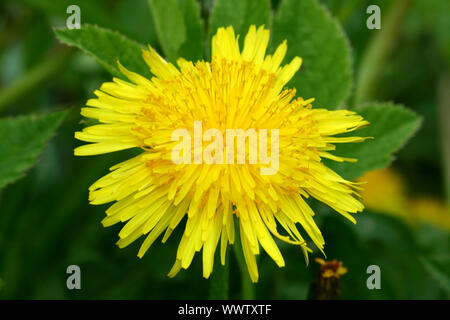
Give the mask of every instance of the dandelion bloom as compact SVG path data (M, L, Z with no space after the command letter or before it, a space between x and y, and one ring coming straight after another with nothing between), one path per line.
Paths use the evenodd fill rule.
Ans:
M286 42L281 43L272 55L265 54L269 40L269 29L251 26L245 38L242 52L232 27L220 28L212 39L212 62L200 61L193 63L180 58L176 66L167 62L150 47L143 51L143 57L154 77L147 79L119 65L120 70L129 81L114 78L112 82L105 83L94 93L98 98L89 100L81 112L84 117L96 119L100 122L75 133L75 138L91 143L75 148L75 155L94 155L132 148L142 148L140 155L111 167L111 172L90 186L89 200L91 204L113 203L102 222L105 227L121 222L126 222L119 234L118 246L122 248L144 235L146 236L138 253L141 258L158 237L164 232L163 243L187 215L185 229L177 250L175 263L168 276L173 276L190 265L195 252L203 250L203 277L208 278L212 272L216 248L220 239L220 258L223 265L228 243L233 244L235 237L234 219L238 221L243 253L252 282L258 280L256 257L262 247L278 266L282 267L286 264L273 237L301 247L307 263L309 249L298 228L299 224L322 252L325 240L313 219L314 213L305 200L311 196L325 203L355 223L351 214L363 210L355 184L344 179L323 164L322 157L338 161L353 161L330 154L336 143L361 142L365 138L334 135L351 131L368 124L362 117L349 110L331 111L311 108L312 99L295 98L295 90L283 88L300 67L302 60L298 56L286 65L280 66L287 50ZM262 163L225 164L221 163L173 163L172 156L173 149L179 142L172 139L173 131L182 128L194 134L194 121L202 121L203 129L216 128L224 133L228 129L277 129L279 133L279 147L277 151L269 144L267 153L279 151L279 163L276 173L271 175L261 174Z

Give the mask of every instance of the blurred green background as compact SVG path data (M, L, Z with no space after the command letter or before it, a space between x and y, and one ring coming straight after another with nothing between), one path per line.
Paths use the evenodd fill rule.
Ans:
M107 206L91 206L88 202L88 186L107 172L110 166L129 157L129 151L94 157L73 157L73 148L79 145L72 134L83 126L80 108L99 86L112 78L97 62L80 51L60 44L55 38L52 27L65 27L67 5L78 4L81 9L81 21L116 30L135 40L160 48L147 0L82 1L4 0L0 3L0 117L69 109L69 113L53 139L48 143L35 166L26 172L26 176L0 190L0 299L205 299L208 295L208 281L202 278L200 255L195 256L192 267L172 279L166 276L172 265L182 228L178 229L165 245L155 244L142 260L136 257L140 241L123 250L115 246L120 225L105 229L100 224ZM368 209L357 217L356 226L317 202L314 206L317 212L316 220L326 240L325 252L328 258L340 260L349 271L342 279L342 299L450 299L450 240L448 175L449 167L448 149L450 145L449 129L450 2L439 0L393 1L329 0L321 1L342 24L353 49L353 66L358 89L358 72L380 41L384 51L376 78L371 85L371 99L404 104L424 117L421 129L397 155L389 170L369 174L366 180L375 187L364 194ZM287 265L281 270L263 253L259 259L260 281L255 286L255 297L262 299L304 299L318 268L312 258L322 256L316 249L307 268L299 248L280 243ZM395 2L402 2L387 39L377 40L377 32L366 28L366 6L377 3L381 8L382 27ZM240 298L240 273L234 257L229 250L230 268L230 298ZM82 290L66 289L66 267L73 264L81 266ZM366 268L373 263L381 268L381 290L369 290L366 286ZM203 18L207 19L213 0L201 1ZM274 0L271 7L276 10L279 1Z

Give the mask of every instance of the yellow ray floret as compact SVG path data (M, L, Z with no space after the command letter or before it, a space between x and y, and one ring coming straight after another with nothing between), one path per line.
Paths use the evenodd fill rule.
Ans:
M102 222L104 226L126 223L119 234L118 247L125 247L142 236L146 236L138 253L141 258L159 236L165 242L177 226L185 219L185 229L179 244L174 265L169 275L174 276L178 271L189 267L196 252L202 251L203 275L207 279L212 272L216 247L220 245L221 264L225 264L226 245L235 243L234 221L238 222L243 253L252 281L259 280L255 256L259 254L261 247L281 268L286 264L274 238L302 248L306 260L310 251L299 226L322 252L325 241L313 218L314 213L305 199L311 196L325 203L342 215L354 222L353 214L363 210L355 184L342 178L323 163L322 157L337 161L355 161L332 154L335 143L363 142L365 138L334 135L350 132L369 124L353 111L342 110L332 111L311 108L312 99L295 98L295 90L283 88L301 66L302 60L298 56L287 64L281 65L287 50L286 40L270 55L266 55L270 33L263 27L251 26L245 38L242 50L232 27L220 28L212 39L212 62L198 61L194 63L180 58L176 66L166 61L150 47L143 51L143 57L154 77L148 80L118 64L127 81L115 78L94 92L97 98L89 100L81 112L83 116L96 119L99 123L75 133L75 138L89 143L75 149L75 155L93 155L140 147L142 154L109 168L111 172L90 186L89 201L93 204L113 203ZM195 135L195 121L201 121L204 131L213 127L223 133L228 129L279 129L279 166L277 172L271 175L261 175L261 163L173 163L171 156L176 143L172 139L172 132L182 128ZM194 144L188 157L205 149ZM276 151L269 143L268 154ZM246 149L244 156L249 159L250 153Z

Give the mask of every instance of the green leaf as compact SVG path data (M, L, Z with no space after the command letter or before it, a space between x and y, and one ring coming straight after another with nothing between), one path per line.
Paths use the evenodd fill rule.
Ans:
M66 44L77 47L94 58L113 75L121 78L125 77L120 72L117 65L117 60L127 68L144 76L150 77L150 72L141 55L142 45L128 38L117 32L91 25L84 25L79 29L55 29L55 34L60 41Z
M338 162L327 161L330 167L347 179L354 179L371 170L386 168L393 160L393 153L401 148L407 141L419 129L421 122L421 116L404 107L387 102L385 103L371 103L355 109L356 112L370 122L369 126L348 134L352 136L373 137L375 138L359 143L350 143L338 144L333 154L346 157L356 158L359 160L355 163L345 162L340 163Z
M105 27L114 29L118 27L117 20L110 13L111 6L105 1L79 0L74 1L72 0L60 0L56 1L44 0L19 0L15 2L21 3L30 9L38 11L48 15L52 25L57 24L56 26L63 26L71 14L68 14L66 10L71 5L76 5L80 7L81 15L81 21L84 23L94 23Z
M242 41L249 28L253 24L257 26L264 25L270 27L270 0L217 0L214 5L211 13L209 31L209 38L214 35L219 27L233 26L235 33L240 35L240 40Z
M4 280L0 278L0 290L1 290L3 286L4 288L5 282Z
M23 176L23 172L28 169L35 163L38 156L44 147L46 142L52 137L55 131L61 123L68 112L65 111L42 115L37 115L21 116L14 118L4 118L0 120L0 137L2 137L0 148L0 188L1 188Z
M178 55L188 60L196 61L202 59L204 55L204 22L200 16L200 6L196 0L177 0L177 2L183 18L186 30L186 39L182 46L178 49Z
M274 19L273 30L273 42L274 48L284 40L287 40L288 48L286 56L288 62L297 55L304 60L301 68L291 81L289 86L296 87L299 96L316 99L314 105L331 109L341 106L349 95L352 84L352 75L349 43L340 25L329 13L326 8L321 5L315 0L283 0Z
M420 259L425 269L430 275L447 293L449 296L450 294L450 256L443 256L441 257L435 257L431 258L421 257Z
M175 0L148 0L149 5L152 13L158 37L166 58L170 61L174 62L178 58L177 54L179 49L186 39L186 27L184 23L182 13Z
M113 29L116 30L120 30L121 33L130 38L144 44L151 44L153 48L158 48L159 46L158 38L156 34L156 30L152 15L148 7L148 0L137 0L135 1L118 1L116 10L114 17L120 27ZM130 17L133 17L133 23L130 23Z

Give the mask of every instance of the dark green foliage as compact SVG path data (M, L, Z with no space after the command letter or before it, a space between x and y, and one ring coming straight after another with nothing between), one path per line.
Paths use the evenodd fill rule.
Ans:
M36 161L37 157L44 147L47 141L53 136L55 131L65 117L66 112L57 112L46 115L40 115L22 116L14 118L11 117L0 119L0 136L2 139L0 153L0 189L9 183L13 182L22 176L25 170L29 169Z

